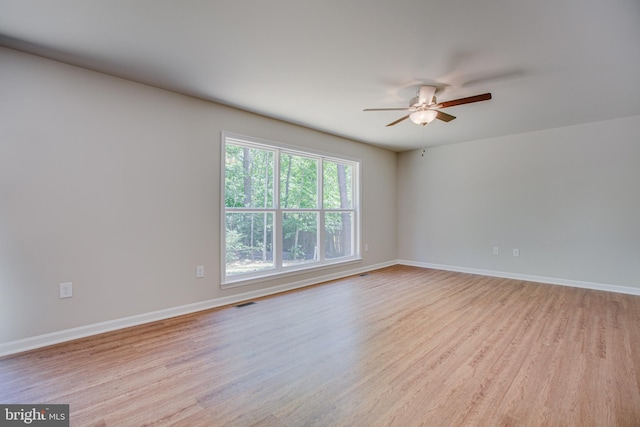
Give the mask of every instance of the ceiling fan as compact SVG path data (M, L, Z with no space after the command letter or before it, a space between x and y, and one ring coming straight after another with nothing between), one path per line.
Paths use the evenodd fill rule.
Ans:
M436 119L448 122L456 118L456 117L438 110L459 105L488 100L492 98L491 93L487 93L438 103L435 98L436 86L422 85L417 93L417 96L411 99L408 108L379 108L365 109L362 111L407 111L410 113L397 120L386 125L387 127L395 125L409 118L415 123L424 126Z

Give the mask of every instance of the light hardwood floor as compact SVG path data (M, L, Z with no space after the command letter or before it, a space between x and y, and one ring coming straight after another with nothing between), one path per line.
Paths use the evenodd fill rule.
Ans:
M121 426L157 425L212 426L578 426L640 426L640 297L565 287L400 266L385 269L263 299L243 308L225 307L67 343L0 359L0 403L70 403L72 425Z

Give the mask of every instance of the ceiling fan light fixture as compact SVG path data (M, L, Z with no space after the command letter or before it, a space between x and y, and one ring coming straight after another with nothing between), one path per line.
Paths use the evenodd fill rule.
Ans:
M413 112L410 116L410 119L416 124L425 125L431 122L436 119L438 112L435 110L421 110Z

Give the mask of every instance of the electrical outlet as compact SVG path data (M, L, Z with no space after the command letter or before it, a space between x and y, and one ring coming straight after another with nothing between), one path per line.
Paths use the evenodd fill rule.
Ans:
M196 277L199 278L203 278L204 276L204 266L197 266L196 269Z
M72 282L67 282L65 283L60 283L59 288L59 298L71 298L72 296Z
M519 249L513 249L513 255L514 257L518 257L520 256L520 252Z
M365 244L364 247L364 251L367 252L369 251L369 247L368 244Z
M493 247L493 254L495 255L499 255L499 247Z

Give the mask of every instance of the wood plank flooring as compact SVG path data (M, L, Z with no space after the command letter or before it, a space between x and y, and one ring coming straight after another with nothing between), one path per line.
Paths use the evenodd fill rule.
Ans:
M0 359L0 403L70 403L72 426L135 426L148 425L215 426L640 426L640 297L566 287L401 266L393 267L259 300L243 308L226 307L100 335Z

